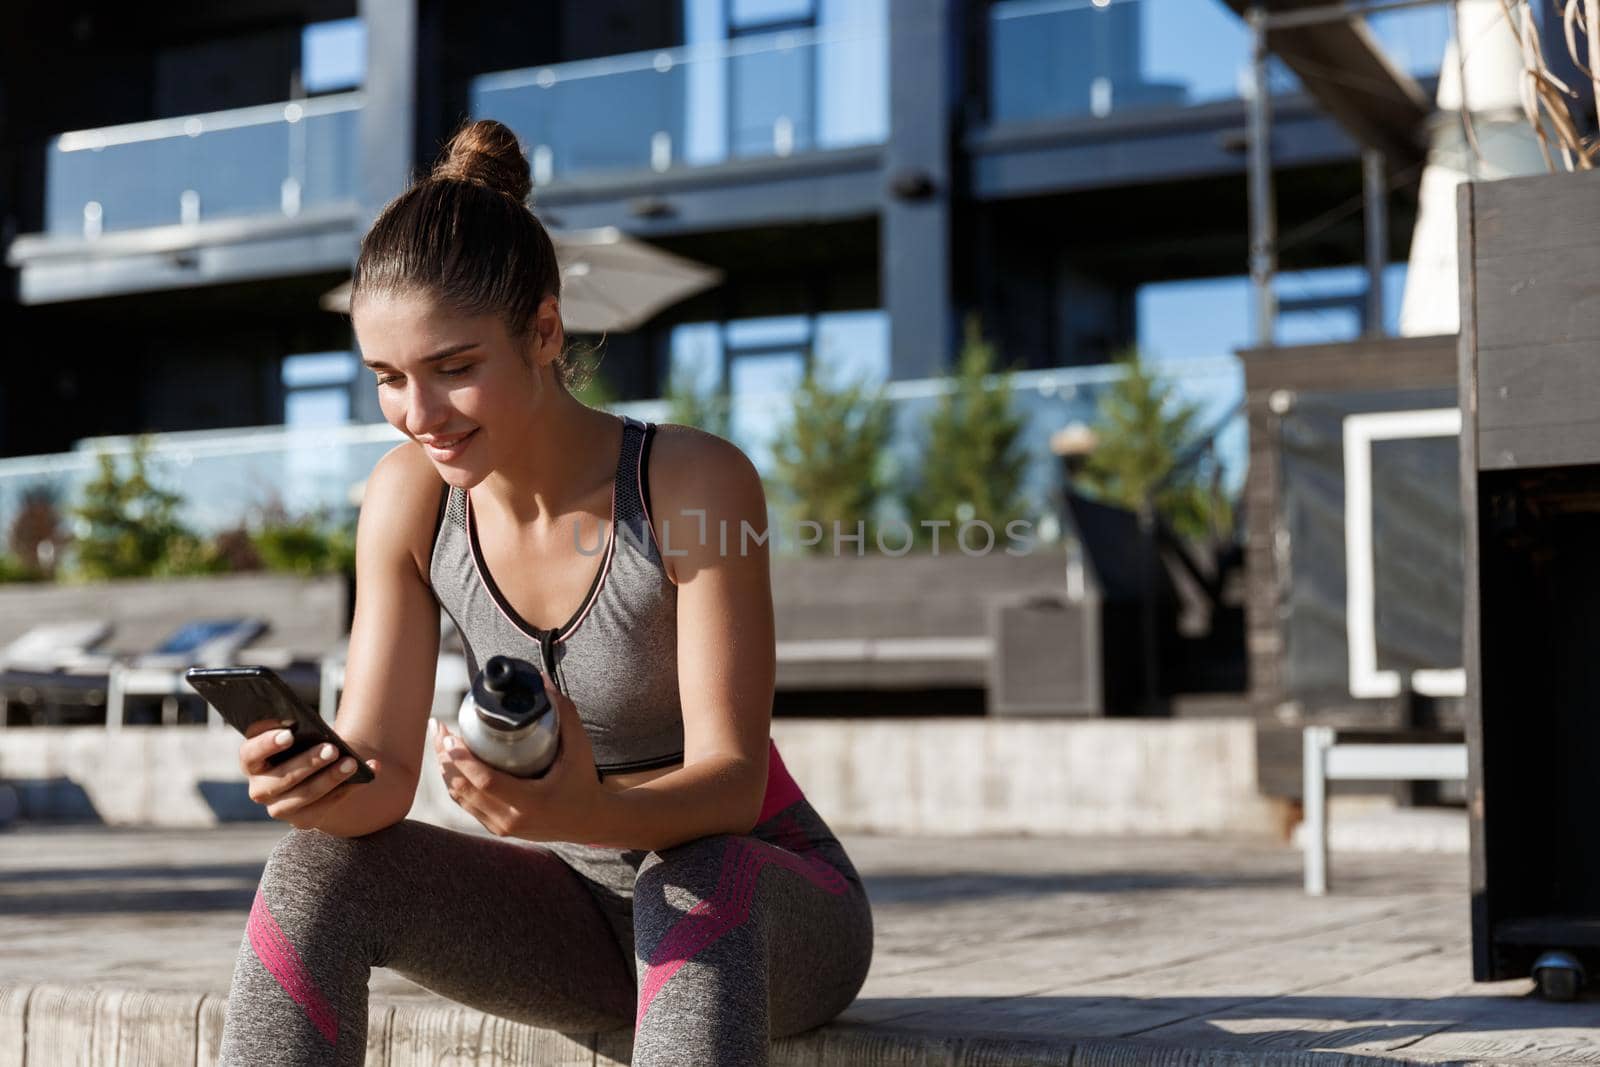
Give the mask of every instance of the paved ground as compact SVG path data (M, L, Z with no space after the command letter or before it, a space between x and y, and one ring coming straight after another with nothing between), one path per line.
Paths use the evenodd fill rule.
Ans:
M1027 1037L1063 1042L1124 1038L1151 1043L1141 1062L1192 1062L1195 1051L1238 1050L1249 1060L1323 1049L1338 1063L1472 1061L1600 1064L1600 999L1560 1006L1531 997L1529 981L1477 986L1470 981L1465 857L1458 855L1334 855L1334 895L1314 901L1300 893L1298 855L1287 848L1253 843L1111 839L947 839L852 837L845 839L874 899L878 947L867 987L839 1024L903 1034ZM206 831L20 830L0 836L0 986L50 982L165 990L224 990L260 866L280 830L265 824ZM437 1005L437 998L389 972L378 972L372 988L382 998Z

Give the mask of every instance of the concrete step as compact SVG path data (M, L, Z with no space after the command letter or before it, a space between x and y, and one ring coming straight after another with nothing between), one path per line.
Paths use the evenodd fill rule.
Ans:
M218 993L141 991L117 988L42 984L0 987L0 1067L61 1064L76 1067L208 1067L217 1063L227 1000ZM837 1023L772 1043L770 1067L923 1067L1126 1067L1129 1063L1162 1067L1362 1067L1436 1063L1392 1053L1382 1059L1330 1050L1242 1050L1099 1038L1051 1039L895 1030L891 1024ZM456 1006L423 1006L374 998L369 1013L366 1067L391 1067L448 1064L452 1067L628 1067L633 1048L630 1031L563 1035Z

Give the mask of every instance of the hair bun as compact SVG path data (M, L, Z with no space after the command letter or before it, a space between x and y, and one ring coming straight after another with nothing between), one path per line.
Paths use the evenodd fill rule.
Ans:
M464 124L454 135L430 174L433 180L471 181L496 190L524 205L532 190L530 167L514 132L499 121L484 119Z

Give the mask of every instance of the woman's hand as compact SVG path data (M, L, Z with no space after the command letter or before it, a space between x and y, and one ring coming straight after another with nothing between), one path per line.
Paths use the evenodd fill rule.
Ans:
M299 828L313 828L328 804L311 809L349 779L357 767L354 759L338 759L339 751L331 743L317 746L277 765L268 765L268 758L289 746L292 740L291 730L275 720L261 720L251 725L239 750L239 765L247 780L247 791L251 800L264 806L271 817ZM378 769L378 760L366 761L375 773Z
M615 796L601 788L589 739L573 703L546 676L545 689L558 713L559 743L555 759L543 776L536 778L520 778L495 769L474 756L463 741L435 719L435 750L451 798L493 834L535 841L591 842L605 833L606 813Z

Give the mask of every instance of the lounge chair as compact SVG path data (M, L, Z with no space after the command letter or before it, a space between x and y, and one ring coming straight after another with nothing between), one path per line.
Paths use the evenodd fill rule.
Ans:
M37 624L0 650L0 727L9 720L7 704L15 703L48 709L43 716L49 721L66 721L85 717L106 702L105 676L113 658L95 650L108 639L113 626L97 619Z
M237 663L240 650L268 630L267 622L254 616L192 620L181 626L152 651L112 664L108 672L106 725L115 732L124 725L126 698L130 696L157 696L162 698L162 723L177 722L180 698L194 695L183 678L183 672L191 666L228 666Z

